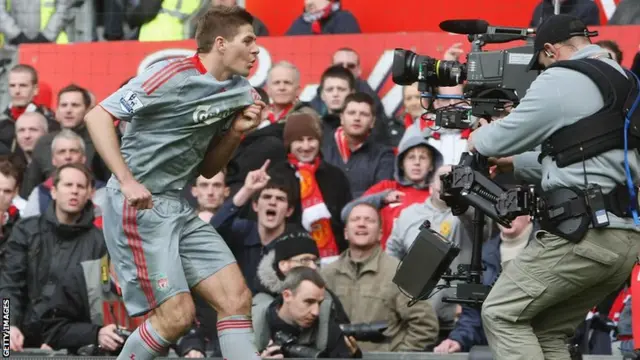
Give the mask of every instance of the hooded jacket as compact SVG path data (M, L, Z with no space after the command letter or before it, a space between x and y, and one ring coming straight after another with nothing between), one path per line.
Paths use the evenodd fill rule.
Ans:
M398 147L398 154L395 159L394 176L394 180L384 180L371 187L364 193L362 197L351 202L345 206L340 217L345 221L352 208L357 205L363 203L369 203L379 208L382 221L382 235L381 244L384 250L386 241L391 233L394 221L400 214L403 209L415 203L422 203L430 196L429 186L434 175L439 167L443 165L443 155L424 138L417 127L410 127L406 131ZM432 169L427 173L424 184L415 184L406 178L402 169L402 162L408 151L417 146L426 146L431 152ZM404 195L401 202L387 205L383 203L384 198L391 192L396 190L402 192Z
M284 291L284 280L280 278L274 267L275 259L275 250L271 249L261 260L258 266L257 273L257 280L255 285L256 293L265 293L275 298ZM325 290L332 299L332 311L338 324L349 324L350 320L337 296L328 289Z
M18 326L27 337L41 335L39 321L55 291L63 278L82 261L100 258L107 252L102 232L93 224L94 218L93 204L88 200L76 224L60 224L55 213L55 202L52 203L43 215L26 218L17 223L6 245L3 257L0 261L0 296L11 300L11 317L10 325Z

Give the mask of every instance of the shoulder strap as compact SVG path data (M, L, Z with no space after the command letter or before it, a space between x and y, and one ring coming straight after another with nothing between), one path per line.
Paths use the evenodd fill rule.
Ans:
M83 271L88 299L88 303L90 312L91 322L97 325L103 325L103 308L102 304L103 300L103 293L102 288L100 285L102 263L107 256L105 255L102 259L98 259L81 262L81 264Z
M327 295L324 301L321 303L319 315L318 331L316 337L316 349L323 350L327 348L329 335L329 323L331 320L331 312L333 305L333 300L331 294L328 292L326 292Z

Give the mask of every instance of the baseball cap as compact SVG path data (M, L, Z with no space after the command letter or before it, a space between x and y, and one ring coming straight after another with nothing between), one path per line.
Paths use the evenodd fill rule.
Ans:
M528 66L528 70L542 70L543 68L538 62L540 52L544 50L544 43L555 44L569 39L576 36L581 36L590 37L599 35L597 31L589 31L585 24L579 18L565 14L559 14L548 17L536 28L536 36L534 42L534 54Z

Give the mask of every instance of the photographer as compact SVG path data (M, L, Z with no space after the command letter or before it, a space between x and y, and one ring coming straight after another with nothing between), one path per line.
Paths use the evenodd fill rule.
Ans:
M362 358L362 353L356 344L354 340L345 336L331 314L332 310L331 300L327 295L325 282L320 275L314 269L304 266L300 266L290 270L284 281L281 295L271 302L254 299L252 310L252 318L256 339L256 345L264 358Z
M67 349L70 353L85 356L114 355L119 353L129 333L133 331L146 320L146 317L129 318L122 297L112 264L107 255L99 259L84 261L66 276L64 281L54 294L42 320L44 338L53 349ZM178 341L175 350L180 357L205 358L205 340L201 331L195 326Z
M518 107L502 120L485 125L473 132L469 140L469 149L487 157L507 157L515 155L513 162L516 176L527 176L529 182L541 181L546 206L541 213L541 230L527 248L507 266L483 304L482 320L487 339L495 359L538 360L553 358L569 359L566 338L572 334L589 309L622 284L630 274L640 248L640 233L634 231L634 222L623 203L632 199L625 187L627 174L623 165L627 156L633 182L637 184L640 176L638 151L623 152L618 144L604 150L595 145L590 149L577 144L582 160L560 164L558 154L565 155L552 148L541 155L541 165L537 161L539 153L527 152L539 145L570 144L599 130L594 127L583 131L561 132L566 136L560 139L555 133L580 121L600 120L612 127L623 123L624 115L621 107L611 110L613 96L627 98L627 93L601 94L598 86L585 72L566 68L586 64L606 74L608 79L626 84L623 91L620 86L612 87L615 92L628 91L628 82L633 80L618 81L626 73L602 48L591 44L589 37L593 35L579 19L568 15L554 15L538 27L534 47L535 53L530 65L531 70L546 69L531 85ZM557 219L551 209L569 209L568 218ZM566 221L578 219L581 225L567 231ZM617 190L625 200L614 206ZM569 207L570 200L583 205ZM588 157L584 154L596 149ZM574 197L562 195L572 193Z

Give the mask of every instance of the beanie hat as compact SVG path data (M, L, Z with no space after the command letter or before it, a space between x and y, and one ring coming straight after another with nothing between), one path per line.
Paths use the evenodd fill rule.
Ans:
M288 116L283 131L283 137L285 148L289 151L290 146L293 141L300 140L304 137L307 136L314 138L321 142L322 136L322 131L320 123L313 115L306 113L296 113Z
M301 231L297 232L292 232L279 237L274 244L274 261L272 265L278 277L282 280L285 276L280 270L278 265L280 261L290 259L295 256L303 254L313 254L320 258L318 248L315 241L307 232Z

